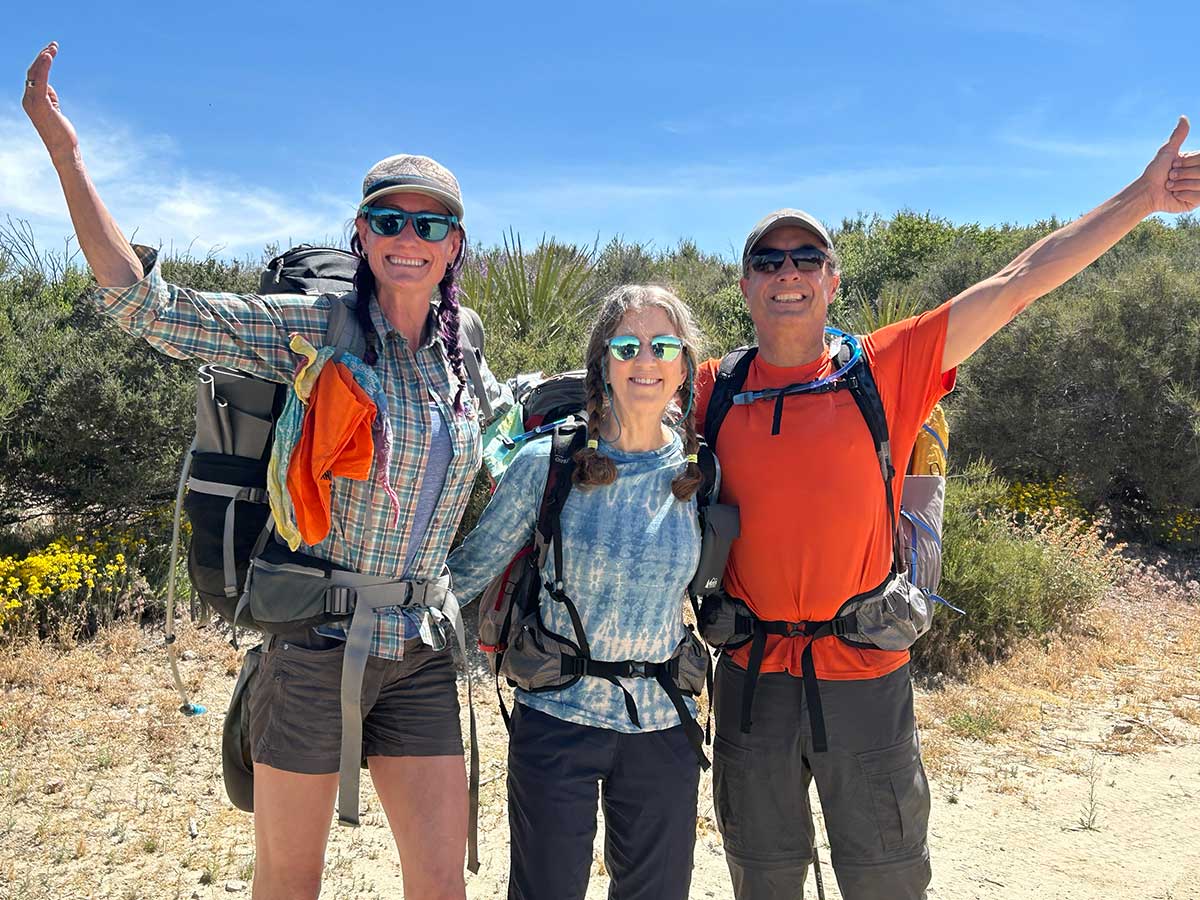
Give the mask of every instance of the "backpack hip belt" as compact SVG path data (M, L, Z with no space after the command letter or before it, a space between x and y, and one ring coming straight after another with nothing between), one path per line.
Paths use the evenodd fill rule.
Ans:
M605 661L593 659L589 656L573 656L561 653L561 675L577 678L584 675L603 678L620 688L624 696L627 715L633 724L640 727L636 705L631 695L619 682L619 678L641 678L656 681L671 701L702 768L706 770L710 764L703 751L704 733L688 709L684 697L685 690L691 696L694 692L680 683L681 658L688 648L689 638L695 640L690 633L680 644L672 657L664 662L633 661ZM705 681L711 681L711 660L706 660Z
M824 752L828 749L818 682L813 661L813 643L822 638L837 637L854 647L899 651L908 649L929 627L932 619L932 604L928 592L916 587L902 574L892 572L879 586L850 598L841 605L837 615L828 620L790 621L759 619L744 601L727 595L713 595L702 608L701 631L707 641L722 650L736 649L750 642L742 699L741 732L751 731L753 700L769 635L809 639L801 655L801 669L815 752Z

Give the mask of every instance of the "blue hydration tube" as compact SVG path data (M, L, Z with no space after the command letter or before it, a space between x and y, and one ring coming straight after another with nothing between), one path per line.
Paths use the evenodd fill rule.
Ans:
M850 358L845 364L829 375L810 382L793 384L780 388L770 388L757 391L744 391L734 395L733 400L734 405L748 405L763 399L774 399L780 396L817 391L842 378L861 360L863 353L860 342L852 335L831 326L826 326L824 332L831 337L829 352L831 358L836 359L843 343L851 348Z

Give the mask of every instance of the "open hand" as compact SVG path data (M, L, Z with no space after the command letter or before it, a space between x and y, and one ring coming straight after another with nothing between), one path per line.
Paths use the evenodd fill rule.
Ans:
M61 111L57 94L49 82L49 75L52 63L58 51L57 42L52 42L37 55L27 72L26 83L21 105L29 117L55 163L70 160L77 150L78 140L74 127Z
M1181 148L1189 132L1189 123L1186 116L1181 116L1173 132L1147 167L1141 178L1155 212L1183 213L1195 210L1200 204L1200 151L1181 152Z

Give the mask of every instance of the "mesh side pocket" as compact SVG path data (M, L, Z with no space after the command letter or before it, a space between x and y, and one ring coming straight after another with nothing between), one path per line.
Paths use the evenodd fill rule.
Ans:
M234 511L233 548L237 594L229 598L225 592L225 551L224 538L226 517L231 498L192 488L185 497L184 508L192 529L188 557L189 576L201 599L226 620L231 620L244 583L251 553L270 516L269 504L237 500ZM238 487L265 488L267 462L232 455L198 452L193 455L191 474L193 479Z

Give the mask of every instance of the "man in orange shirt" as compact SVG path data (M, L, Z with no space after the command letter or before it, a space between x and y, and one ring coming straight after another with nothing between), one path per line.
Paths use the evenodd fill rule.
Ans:
M915 725L907 650L887 650L827 633L846 601L877 590L893 571L893 533L903 477L894 478L888 500L875 443L851 391L772 393L771 389L820 382L840 367L823 342L827 308L839 286L837 255L824 225L804 211L789 209L770 214L755 227L744 244L742 288L759 340L738 392L767 392L767 401L730 406L714 443L723 470L722 501L740 506L742 529L729 558L723 587L776 632L723 654L717 668L714 785L716 811L737 900L797 900L815 847L807 787L815 777L823 808L835 874L845 900L923 897L931 875L927 842L929 796ZM1085 268L1152 212L1187 212L1200 205L1200 154L1179 152L1189 127L1184 118L1139 178L1100 207L1035 243L999 272L933 310L865 336L861 343L883 407L894 469L903 473L920 427L937 401L952 388L956 367L1026 306ZM698 409L708 414L720 360L709 360L697 373ZM745 706L747 680L753 688L752 706ZM760 656L761 677L748 676Z

